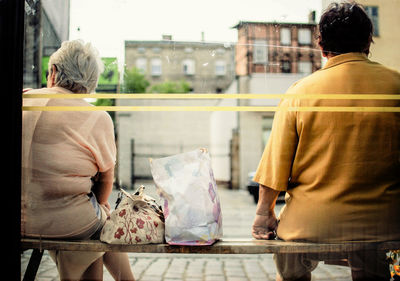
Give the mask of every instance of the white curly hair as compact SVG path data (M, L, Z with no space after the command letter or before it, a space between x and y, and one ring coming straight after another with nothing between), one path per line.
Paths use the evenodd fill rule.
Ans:
M85 43L81 40L64 41L58 50L50 56L48 68L51 75L52 67L54 65L56 69L55 86L63 87L75 93L93 93L97 85L100 74L104 71L104 66L100 58L98 51L93 47L91 43Z

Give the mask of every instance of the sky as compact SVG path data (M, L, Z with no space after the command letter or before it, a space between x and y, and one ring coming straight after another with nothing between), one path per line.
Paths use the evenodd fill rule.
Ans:
M316 10L318 20L321 8L321 0L200 0L70 0L70 39L80 39L91 42L99 51L102 57L116 57L121 61L123 57L125 40L161 40L163 34L172 35L173 41L201 41L203 32L205 42L226 42L235 43L237 39L237 29L231 28L241 21L254 21L271 22L269 21L307 23L310 11Z

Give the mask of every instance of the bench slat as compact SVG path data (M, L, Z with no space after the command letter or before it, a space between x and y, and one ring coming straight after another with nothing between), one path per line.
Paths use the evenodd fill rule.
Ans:
M146 253L172 253L195 254L254 254L277 253L336 253L378 249L381 250L396 250L400 249L400 241L395 241L375 243L362 242L340 243L314 243L290 242L275 240L260 240L244 239L236 240L225 239L217 242L211 246L184 246L161 244L127 245L107 244L97 240L73 241L65 241L57 240L24 238L20 240L22 250L32 249L49 250L91 251L104 252L110 251L119 252Z

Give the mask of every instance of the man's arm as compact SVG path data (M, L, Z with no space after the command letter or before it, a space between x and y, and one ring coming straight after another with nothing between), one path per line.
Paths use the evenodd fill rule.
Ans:
M277 199L280 191L275 190L268 187L260 184L259 187L259 200L257 206L256 212L256 216L253 223L252 230L252 236L257 239L274 239L276 236L276 229L278 225L274 210Z

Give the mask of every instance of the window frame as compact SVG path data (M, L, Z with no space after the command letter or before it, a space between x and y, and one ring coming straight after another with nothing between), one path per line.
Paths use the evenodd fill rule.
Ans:
M215 75L218 76L225 76L227 73L227 64L225 60L222 60L220 59L215 61ZM219 69L219 67L223 67L223 70Z
M268 41L264 39L255 39L253 43L253 54L252 63L255 64L267 64L268 62Z
M155 77L159 77L162 76L162 62L161 58L155 57L153 59L152 57L150 61L151 69L151 76ZM157 67L159 69L154 69Z
M145 57L140 57L136 58L135 62L135 66L138 70L140 73L145 74L147 73L147 63L148 65L147 58Z
M8 67L2 72L1 81L4 88L4 92L9 94L3 96L4 110L8 111L3 116L7 118L5 124L6 139L8 145L5 154L5 169L4 173L13 187L6 189L5 194L6 198L5 207L14 215L10 216L6 216L4 223L12 226L7 229L11 236L9 244L13 248L18 249L20 244L20 224L18 223L21 219L21 159L22 153L21 149L22 139L22 103L23 77L24 35L25 2L13 0L1 0L0 19L0 38L1 42L8 42L0 45L1 62ZM10 251L12 252L5 261L4 267L15 267L20 268L21 264L21 257L19 251ZM19 270L14 270L8 278L17 280L21 278Z
M184 75L188 76L192 76L196 74L196 64L194 59L193 59L187 58L189 59L184 59L182 62L182 70L184 74Z
M310 61L299 61L298 63L298 67L297 72L302 74L306 74L308 75L312 73L313 65L314 64ZM305 64L309 64L310 68L310 71L308 72L303 72L299 70L302 68L301 66L307 65Z
M373 35L374 37L378 37L380 36L379 29L379 6L373 5L366 5L364 7L367 14L370 18L373 24ZM376 13L376 15L374 15L374 10Z
M292 37L291 39L292 33L291 28L287 27L281 27L280 32L280 43L281 45L290 46L292 42ZM284 36L282 35L284 31L288 31L289 33L289 39L286 43L286 41L284 42L283 40Z
M298 44L302 46L308 46L312 45L312 30L309 28L305 27L301 27L299 28L298 29ZM305 32L309 33L309 37L307 33L307 42L300 39L301 38L303 39L304 37L304 35L301 36L301 33L303 33Z

